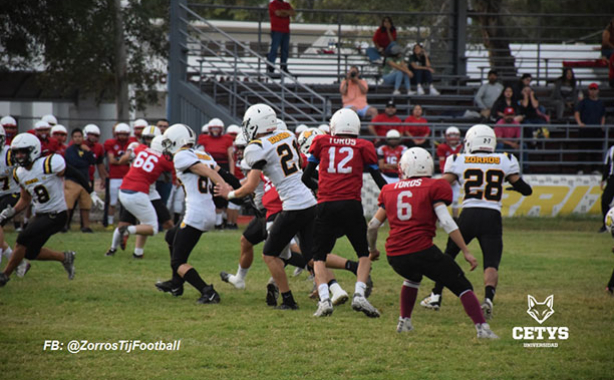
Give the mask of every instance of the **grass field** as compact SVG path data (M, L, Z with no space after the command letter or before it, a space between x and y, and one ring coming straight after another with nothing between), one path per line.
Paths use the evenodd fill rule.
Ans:
M154 282L169 278L169 256L161 233L149 241L143 261L133 261L130 250L104 258L112 233L99 231L94 234L69 233L53 236L48 245L57 249L77 251L76 278L69 282L60 263L35 262L25 279L13 278L0 292L0 378L11 379L339 379L614 379L614 300L603 291L614 266L613 238L595 232L600 223L595 219L507 219L504 228L504 253L491 328L502 338L496 341L477 341L474 328L458 300L446 289L442 311L435 312L416 307L413 317L414 331L403 335L395 333L401 280L383 259L373 265L375 287L370 301L383 313L380 319L369 319L351 310L349 303L336 308L332 318L314 319L316 301L307 298L312 286L304 274L289 281L301 310L293 312L274 311L263 302L268 272L258 256L247 278L247 290L239 291L219 280L220 270L236 271L240 232L214 232L204 235L190 260L208 283L212 281L222 298L220 305L196 305L197 292L189 286L181 299L155 291ZM558 340L559 348L523 348L523 342L512 338L513 326L539 326L527 313L527 293L541 301L553 293L555 312L543 326L569 326L569 340ZM181 340L180 351L86 352L70 354L65 346L72 340L99 342L134 340L148 342ZM467 274L480 300L483 296L481 269ZM352 294L355 276L345 271L338 273L339 283ZM340 240L334 252L347 257L354 257L347 240ZM43 350L44 340L57 340L65 344L62 351ZM432 281L424 279L418 300L430 293ZM440 230L435 242L443 248L446 235ZM479 246L474 242L470 247L481 262ZM379 243L382 247L388 231L381 230ZM16 234L8 232L7 240L13 244Z

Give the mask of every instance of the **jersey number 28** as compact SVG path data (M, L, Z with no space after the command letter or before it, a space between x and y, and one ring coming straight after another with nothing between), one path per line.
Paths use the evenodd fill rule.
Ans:
M504 172L496 169L491 169L484 172L479 169L469 169L464 172L464 185L465 199L484 199L488 201L500 201L502 197L502 189L504 178ZM481 189L485 183L484 191Z

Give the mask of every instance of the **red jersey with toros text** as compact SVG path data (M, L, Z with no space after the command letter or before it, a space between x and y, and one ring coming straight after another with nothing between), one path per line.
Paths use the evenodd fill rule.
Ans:
M262 199L262 203L267 212L266 213L266 217L267 219L272 216L283 211L283 204L275 187L271 181L265 176L261 174L261 179L264 183L264 193Z
M393 184L384 185L378 199L378 205L385 209L390 227L390 233L385 245L387 256L398 256L417 252L430 248L433 244L433 239L436 234L436 226L437 218L433 205L438 202L442 202L448 205L452 202L452 189L448 182L442 179L435 179L425 177L402 180Z
M128 146L132 141L128 139L122 143L121 141L112 138L105 141L104 144L104 150L107 154L110 153L118 160L122 157L126 150ZM130 169L130 164L120 165L113 165L109 164L109 179L119 179L124 178Z
M135 157L131 165L127 174L123 179L120 189L126 190L130 190L149 194L150 187L159 177L162 172L166 171L170 172L174 170L173 162L164 155L147 147L146 145L142 144L133 150Z
M441 143L437 148L436 154L439 159L440 171L444 174L444 169L445 163L448 157L455 154L459 154L462 149L462 144L458 144L454 149L446 143ZM445 157L442 160L441 157Z
M343 200L361 200L362 174L365 167L373 164L376 168L378 161L374 146L371 142L357 138L320 135L315 138L311 146L309 161L319 163L318 203Z
M377 150L377 152L379 159L383 159L386 164L397 165L397 169L392 169L382 170L382 173L388 175L398 175L398 165L403 154L407 149L407 147L403 145L399 145L395 147L393 147L386 145L381 145Z
M209 135L201 134L198 139L198 144L203 146L208 154L211 155L218 164L228 164L228 148L233 146L234 140L231 136L227 135L223 135L216 137Z

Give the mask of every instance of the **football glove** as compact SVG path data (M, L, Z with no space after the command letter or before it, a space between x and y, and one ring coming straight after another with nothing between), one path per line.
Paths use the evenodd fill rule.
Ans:
M95 191L93 191L90 195L92 202L94 208L102 210L104 207L104 201L103 201L100 199Z
M1 212L0 213L0 223L10 219L11 218L15 215L15 211L13 207L10 205L9 205Z

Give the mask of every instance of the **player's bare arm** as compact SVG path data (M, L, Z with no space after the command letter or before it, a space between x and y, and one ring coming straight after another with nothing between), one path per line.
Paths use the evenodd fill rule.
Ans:
M242 186L236 190L233 191L231 186L227 184L221 185L216 185L214 191L215 196L219 196L223 197L227 199L237 198L241 198L253 193L260 182L260 177L262 170L252 169L248 174L246 179ZM230 194L232 191L232 195Z
M471 266L470 271L473 271L477 266L477 261L473 255L471 254L459 229L456 223L452 218L447 209L447 206L442 202L437 202L432 206L442 227L448 234L452 240L462 251L465 259Z
M386 219L386 210L380 207L369 223L367 231L367 237L369 248L370 256L369 256L372 261L379 260L380 253L377 247L377 242L378 230L385 221Z

